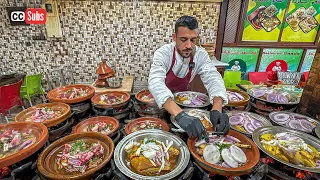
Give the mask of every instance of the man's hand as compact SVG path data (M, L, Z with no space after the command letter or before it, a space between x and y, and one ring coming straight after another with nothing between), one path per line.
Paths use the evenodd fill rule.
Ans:
M200 119L189 115L183 111L182 110L175 118L175 119L181 128L187 132L188 134L188 136L194 136L198 137L199 140L203 138L202 137L208 142L209 142L209 140L207 132L205 128L201 122Z
M222 133L227 134L229 130L230 126L229 123L229 119L228 115L225 114L220 112L217 110L213 110L211 111L210 112L210 120L214 127L214 130L217 132L224 132Z

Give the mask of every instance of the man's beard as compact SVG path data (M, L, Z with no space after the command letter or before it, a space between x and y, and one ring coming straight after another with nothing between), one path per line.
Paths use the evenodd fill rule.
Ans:
M188 56L185 56L183 50L182 51L177 48L176 48L178 53L184 58L188 58L191 57L194 51L193 49L184 49L186 50L190 50L191 51Z

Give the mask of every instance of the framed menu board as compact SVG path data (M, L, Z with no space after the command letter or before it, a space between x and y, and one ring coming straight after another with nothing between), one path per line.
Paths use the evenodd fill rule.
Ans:
M289 7L288 12L285 19L283 33L281 39L282 42L315 42L319 28L320 18L320 0L291 0Z
M271 42L277 42L279 38L280 33L288 1L286 0L277 1L273 0L248 0L248 6L245 18L243 33L242 37L242 41L250 41Z
M304 50L302 49L283 49L269 48L265 48L267 49L263 49L262 55L260 63L259 70L261 72L270 71L274 69L289 71L293 71L293 72L297 71Z
M257 61L259 56L260 48L241 48L223 47L222 52L221 61L229 64L230 65L226 67L226 70L239 71L241 71L242 78L244 79L248 79L248 72L254 72L256 68Z

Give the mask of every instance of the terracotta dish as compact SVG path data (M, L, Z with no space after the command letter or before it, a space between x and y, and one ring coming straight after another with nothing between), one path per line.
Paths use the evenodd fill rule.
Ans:
M259 150L254 142L244 135L235 131L231 130L230 129L228 135L235 137L240 140L242 145L243 144L249 145L252 147L249 149L241 148L244 152L246 155L248 161L243 165L237 168L227 168L208 163L203 159L199 156L196 150L195 143L197 142L197 138L193 137L189 137L187 142L188 148L189 149L197 164L201 166L203 168L211 173L214 173L225 176L238 176L242 175L249 174L252 172L259 161L260 157L260 153Z
M114 149L114 145L112 140L110 137L99 134L99 133L88 132L86 133L72 134L62 138L54 142L41 153L37 161L37 167L42 176L43 176L47 179L72 180L86 179L90 179L94 174L105 166L110 160L113 154ZM87 170L83 173L77 171L68 173L64 171L58 170L58 166L56 162L57 154L62 151L67 143L72 143L78 140L83 140L87 143L97 143L101 144L104 149L103 158L102 162L97 166L93 168Z
M157 108L157 105L155 101L156 100L149 101L141 99L145 96L146 96L150 95L150 91L148 90L143 90L135 94L135 98L140 102L144 103L151 106L156 106Z
M73 133L78 133L87 132L87 127L93 124L100 123L98 122L102 123L111 124L112 126L110 129L110 130L111 131L104 135L111 137L116 133L118 128L119 128L119 124L118 120L112 117L104 116L96 116L98 117L93 117L86 120L82 121L75 126L73 130Z
M247 105L250 99L249 95L245 92L234 89L226 89L229 91L238 93L245 98L243 99L245 100L237 101L232 101L228 100L228 104L225 106L234 107L243 106Z
M131 121L126 125L125 130L125 131L127 135L132 133L133 128L136 128L136 126L145 126L147 122L151 124L153 124L157 126L161 125L161 130L169 132L169 125L163 120L157 118L151 117L142 117ZM154 129L159 129L155 127Z
M94 95L91 99L91 103L92 101L93 105L99 108L117 108L121 107L125 105L129 102L130 98L130 94L126 92L118 91L111 91L107 92L101 93ZM121 103L109 104L103 104L99 102L102 95L108 95L120 97L124 96L123 97L123 101L119 102Z
M69 117L71 113L71 109L69 105L64 103L60 103L56 102L57 103L52 103L40 104L36 105L24 110L18 114L16 115L15 120L17 122L31 122L29 121L25 121L29 118L34 114L37 108L43 108L47 107L54 111L60 111L61 113L61 115L57 117L48 120L44 120L42 123L48 128L56 125L64 121Z
M40 123L32 122L12 122L14 123L6 124L0 124L0 130L5 130L10 129L21 132L29 132L36 137L36 141L33 144L26 148L15 153L0 159L0 168L2 168L6 166L9 166L22 160L28 157L39 150L46 142L48 138L48 131L47 127Z
M66 85L68 86L63 86L58 88L52 89L54 90L49 91L47 95L50 102L60 102L68 104L72 104L82 102L89 99L94 95L95 91L93 87L88 85ZM59 95L64 93L68 91L68 90L72 90L74 88L88 90L87 94L84 96L76 98L68 99L63 99L59 98Z

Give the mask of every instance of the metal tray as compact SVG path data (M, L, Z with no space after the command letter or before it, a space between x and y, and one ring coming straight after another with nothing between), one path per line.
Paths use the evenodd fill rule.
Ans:
M265 149L263 147L260 141L260 136L267 133L274 134L286 132L290 134L294 135L302 139L308 144L312 146L319 151L320 151L320 140L317 138L305 133L291 129L279 126L273 126L271 127L263 127L258 129L253 132L252 138L255 143L259 148L261 150L269 156L278 161L284 164L297 169L309 171L309 172L320 173L320 167L315 168L302 166L300 165L296 165L289 162L287 162L275 156L270 153Z
M260 87L256 88L251 88L247 90L249 96L253 98L261 101L275 104L290 105L294 105L299 103L300 102L300 98L293 92L289 91L285 91L281 89L274 89L270 87ZM291 102L287 103L280 103L268 101L264 99L260 98L262 97L256 98L258 97L253 96L253 92L258 89L264 89L268 93L272 92L276 92L281 93L286 96L288 95L292 100Z
M210 119L210 112L205 110L193 108L187 108L182 110L187 113L192 110L195 110L202 114L206 116ZM173 116L171 116L170 119L173 124L177 129L172 129L173 131L183 133L185 132L178 124L175 120Z
M273 112L269 114L269 117L272 122L280 126L281 126L292 129L294 128L290 128L288 124L287 123L283 124L277 123L279 122L274 121L274 117L273 119L274 115L275 115L279 113L285 113L290 115L288 116L296 116L305 117L308 121L312 123L316 123L316 127L318 125L320 125L318 121L309 117L304 115L291 112L287 111L281 111L277 112ZM308 133L312 133L312 131L308 131L304 130L306 131L295 129L293 130L296 130Z
M319 138L320 138L320 124L318 124L314 130L314 134Z
M156 180L161 180L172 179L180 174L184 171L188 164L190 159L190 153L187 146L183 141L183 140L176 136L168 132L163 131L156 129L150 129L146 130L143 130L132 133L122 139L115 148L114 155L115 164L121 172L132 179ZM164 175L154 177L152 176L145 176L135 173L128 167L126 157L126 153L124 148L131 140L136 141L143 140L145 137L154 138L161 141L169 140L173 140L173 146L181 151L175 167L172 171Z
M262 116L261 116L257 114L245 111L241 111L235 110L237 111L228 111L226 114L230 117L234 114L239 113L243 113L247 114L247 115L252 117L257 120L258 120L266 127L268 126L272 126L272 123L267 119ZM242 131L236 128L232 125L229 126L234 130L243 134L251 136L252 134L245 131Z
M209 104L210 106L210 101L208 96L202 93L191 91L181 91L183 92L178 92L174 93L174 101L179 105L184 107L195 108L203 108L208 106ZM205 104L197 106L195 105L188 105L180 103L176 101L176 97L180 94L182 94L183 93L190 93L203 96L207 98L207 102Z

